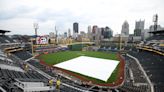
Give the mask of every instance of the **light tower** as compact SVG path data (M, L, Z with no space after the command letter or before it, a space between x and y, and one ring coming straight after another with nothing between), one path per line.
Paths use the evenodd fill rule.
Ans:
M37 29L39 28L38 23L34 23L33 25L35 30L35 35L37 38Z
M153 17L154 27L154 31L157 31L158 17L158 15L156 13Z
M37 29L39 28L38 23L33 23L33 25L35 32L35 43L34 44L37 44ZM33 41L31 38L31 43L32 51L32 55L34 55L34 50Z
M56 40L55 38L56 42L55 40L56 44L58 44L58 34L57 36L58 32L56 28L56 27L55 25L55 29L56 37L55 35Z

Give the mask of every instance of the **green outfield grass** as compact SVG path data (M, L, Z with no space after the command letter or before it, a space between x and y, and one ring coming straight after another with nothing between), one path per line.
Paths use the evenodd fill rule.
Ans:
M46 63L51 65L58 64L58 63L66 61L80 56L87 56L99 58L114 60L118 60L116 54L117 53L107 52L103 52L87 51L61 51L63 52L59 52L50 54L46 54L42 55L39 57L40 59L45 61ZM117 65L117 67L114 71L111 76L108 80L107 82L106 82L96 79L86 76L85 77L90 80L95 81L97 83L111 83L115 81L116 81L118 73L119 68ZM81 76L85 76L80 74L79 74Z

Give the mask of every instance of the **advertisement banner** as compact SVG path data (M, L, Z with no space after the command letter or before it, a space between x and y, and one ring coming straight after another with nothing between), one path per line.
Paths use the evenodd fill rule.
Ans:
M48 40L49 40L47 36L39 36L38 38L37 36L36 43L39 44L48 44Z

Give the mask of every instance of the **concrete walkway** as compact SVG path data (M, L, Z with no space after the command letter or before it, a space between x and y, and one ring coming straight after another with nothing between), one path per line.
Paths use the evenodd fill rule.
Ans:
M24 72L24 70L19 67L13 66L2 64L0 64L0 68L3 69L4 69L12 70L20 72Z

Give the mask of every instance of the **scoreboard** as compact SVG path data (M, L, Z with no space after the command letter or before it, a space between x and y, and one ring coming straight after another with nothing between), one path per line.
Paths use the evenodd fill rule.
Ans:
M36 44L48 44L49 38L48 36L40 36L36 38Z

